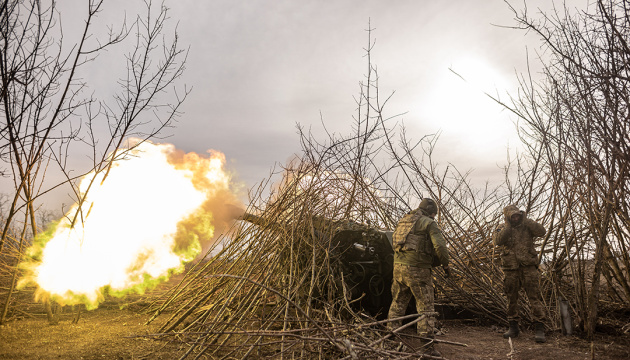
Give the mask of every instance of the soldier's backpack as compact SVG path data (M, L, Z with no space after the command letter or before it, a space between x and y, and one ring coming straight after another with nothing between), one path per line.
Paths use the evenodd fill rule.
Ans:
M422 215L421 210L416 212L407 214L399 221L393 234L393 246L396 251L405 251L409 250L413 251L417 251L421 238L417 235L411 233L417 221Z

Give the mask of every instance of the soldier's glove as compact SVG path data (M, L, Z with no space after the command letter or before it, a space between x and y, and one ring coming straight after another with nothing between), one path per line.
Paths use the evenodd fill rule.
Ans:
M449 266L447 266L443 267L443 269L445 274L445 278L450 278L451 276L451 271Z

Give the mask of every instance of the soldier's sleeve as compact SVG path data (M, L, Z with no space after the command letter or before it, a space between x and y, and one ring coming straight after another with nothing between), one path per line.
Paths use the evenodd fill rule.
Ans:
M431 221L428 229L429 233L433 246L441 265L445 267L449 265L449 255L445 240L440 229L435 221Z
M524 221L525 225L529 230L532 234L533 236L538 237L542 237L546 234L546 230L543 225L542 225L535 221L528 218L527 217Z
M511 232L511 226L506 221L506 223L499 225L496 229L493 235L493 241L495 245L496 246L505 245L510 238Z

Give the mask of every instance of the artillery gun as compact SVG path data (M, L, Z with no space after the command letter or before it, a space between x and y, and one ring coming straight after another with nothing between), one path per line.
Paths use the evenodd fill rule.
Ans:
M312 220L315 237L330 245L328 251L331 258L331 266L336 266L338 271L343 275L340 280L342 284L346 298L354 306L364 310L377 317L386 317L392 299L391 288L393 273L393 254L392 239L393 231L385 231L352 221L340 221L328 219L320 216L314 216ZM282 228L282 224L246 212L240 219L259 226Z

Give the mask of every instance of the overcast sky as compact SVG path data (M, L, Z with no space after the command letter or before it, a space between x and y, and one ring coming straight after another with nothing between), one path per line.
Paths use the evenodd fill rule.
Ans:
M182 1L171 3L173 19L183 19L178 28L182 39L192 45L185 82L195 88L184 108L186 113L170 140L184 150L201 152L210 147L224 152L247 185L265 177L275 162L283 163L299 149L296 122L316 131L321 130L320 118L332 131L349 132L356 106L353 97L357 95L367 67L364 50L368 42L367 28L370 21L376 43L372 61L378 67L381 93L396 92L385 114L407 113L400 118L415 138L442 130L437 156L464 167L471 163L482 172L499 171L497 163L505 160L505 149L513 127L501 109L448 71L451 66L465 76L482 80L483 86L510 86L516 67L524 63L525 52L524 33L500 28L491 24L512 24L509 8L501 1L228 1Z
M206 0L166 0L172 23L177 25L181 45L190 47L186 73L181 82L194 89L183 106L183 114L176 127L167 131L168 141L184 151L202 153L211 148L226 154L229 168L235 171L248 188L267 177L274 164L282 163L300 151L296 122L321 134L323 120L331 131L349 133L356 106L354 100L367 67L364 50L368 41L367 27L370 21L376 45L371 56L380 76L379 87L382 94L395 93L386 110L386 115L405 114L399 118L407 128L409 136L419 139L424 135L442 131L435 153L437 160L453 163L462 171L473 169L475 179L501 178L500 166L506 162L506 148L516 146L512 116L481 94L481 90L515 91L516 73L525 71L527 47L532 58L539 45L535 36L494 25L514 25L512 12L503 0L460 0L438 1L412 0ZM138 8L131 5L142 1L105 1L105 10L99 19L101 25L115 22L125 11L130 17ZM84 0L62 3L63 22L82 18ZM549 0L527 1L530 13L543 5L549 10ZM570 5L585 8L589 0L572 0ZM468 79L468 85L450 72L449 67ZM511 1L516 8L523 9L523 1ZM100 75L110 76L105 67Z
M385 115L406 114L399 119L408 127L409 135L418 139L427 134L442 131L435 155L444 162L451 162L463 170L473 167L476 178L501 177L499 165L505 163L507 145L515 146L513 118L481 93L481 89L489 91L515 88L516 73L525 71L527 45L532 56L539 45L535 36L526 36L525 32L498 27L494 25L514 25L512 12L503 0L396 1L372 0L299 1L293 0L215 1L182 0L169 2L172 19L181 19L178 29L183 43L190 43L190 53L185 81L195 89L184 106L185 114L169 140L186 151L204 152L208 147L224 152L232 166L249 187L266 176L275 162L283 163L300 149L295 123L319 132L321 118L332 131L349 133L356 106L353 97L357 95L367 67L364 50L368 42L367 28L370 21L376 43L372 59L379 72L381 93L395 93ZM549 1L527 1L530 13L543 4L549 10ZM450 72L450 67L468 79L468 85ZM586 6L587 0L575 0L575 6ZM523 8L522 1L513 1L514 7Z

